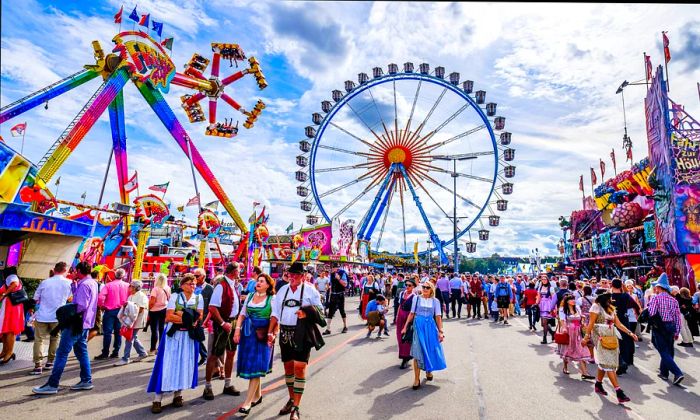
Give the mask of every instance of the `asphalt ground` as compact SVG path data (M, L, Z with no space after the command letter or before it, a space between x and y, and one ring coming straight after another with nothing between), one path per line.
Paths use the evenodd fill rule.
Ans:
M347 299L349 333L341 334L342 323L337 315L333 323L334 334L326 337L326 346L312 354L305 394L301 406L301 418L318 419L543 419L700 419L700 340L693 349L676 347L676 359L686 376L682 388L656 378L659 356L649 342L649 335L645 334L636 352L635 365L620 379L621 385L632 401L624 405L617 404L611 384L604 382L610 396L603 397L593 393L593 382L581 380L574 366L570 366L571 376L563 375L561 360L554 352L555 345L540 345L541 336L528 332L526 317L514 318L508 326L484 320L445 319L445 351L448 369L435 373L433 382L423 381L420 389L412 390L412 369L400 370L394 327L390 337L365 339L366 330L356 312L357 298ZM0 417L30 419L89 419L196 418L219 419L238 418L237 410L245 397L222 396L223 381L214 380L215 401L206 401L201 398L205 371L200 368L200 387L184 391L185 406L178 409L171 406L171 396L165 396L162 415L150 414L152 395L144 392L153 366L154 357L122 367L111 366L116 360L93 362L94 390L85 392L70 391L67 387L78 382L79 367L72 356L63 376L59 393L53 396L33 396L30 388L45 383L48 373L40 377L28 376L31 352L26 351L28 343L17 344L24 357L0 368ZM250 419L280 419L278 412L288 399L283 380L283 370L277 353L273 372L263 379L263 403L251 409ZM89 343L90 355L97 355L101 347L101 336ZM243 392L248 382L234 376L233 384ZM148 348L150 333L142 333L142 342Z

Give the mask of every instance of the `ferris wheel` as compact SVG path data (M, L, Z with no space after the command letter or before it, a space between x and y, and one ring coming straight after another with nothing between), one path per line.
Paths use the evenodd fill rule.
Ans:
M305 128L305 138L298 143L302 153L296 157L297 171L294 178L301 183L297 188L301 209L308 213L305 220L311 225L340 218L356 220L357 240L372 245L372 249L412 253L414 243L426 243L429 250L438 252L443 263L448 261L444 250L462 236L467 235L466 252L476 252L476 243L472 239L472 229L481 242L489 239L488 226L499 226L500 216L496 213L507 210L508 201L503 197L513 192L515 150L510 147L511 133L504 131L506 118L496 115L496 102L486 102L486 91L475 90L472 80L460 81L460 74L455 71L446 77L444 67L431 68L427 63L420 64L416 73L413 63L406 62L401 72L398 65L389 63L387 73L380 67L374 67L371 79L367 73L359 73L357 83L348 79L344 84L344 91L332 90L332 101L321 101L321 112L312 113L313 124Z

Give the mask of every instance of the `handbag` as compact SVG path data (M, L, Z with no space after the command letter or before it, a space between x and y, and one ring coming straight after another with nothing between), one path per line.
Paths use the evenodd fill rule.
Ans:
M256 339L260 342L265 342L266 344L267 340L268 328L266 327L260 327L262 328L257 328L255 329Z
M554 335L554 340L556 344L565 345L569 345L569 343L570 337L568 332L567 331L561 332L557 331Z
M613 350L617 349L619 345L618 340L616 336L612 335L613 336L604 336L600 337L600 342L603 349L612 350Z
M413 332L413 323L409 323L406 327L406 331L403 335L402 333L401 339L402 343L412 343L414 330Z
M122 336L125 340L130 341L132 340L134 332L134 329L125 326L121 326L119 332L120 336Z
M18 305L27 302L29 298L26 291L23 287L21 280L20 281L20 289L17 290L8 294L8 297L12 305Z

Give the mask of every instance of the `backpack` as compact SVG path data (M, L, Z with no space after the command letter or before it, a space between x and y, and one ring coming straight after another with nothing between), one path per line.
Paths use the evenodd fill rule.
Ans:
M496 287L495 293L497 297L506 297L510 295L509 291L509 287L511 287L506 283L499 283Z

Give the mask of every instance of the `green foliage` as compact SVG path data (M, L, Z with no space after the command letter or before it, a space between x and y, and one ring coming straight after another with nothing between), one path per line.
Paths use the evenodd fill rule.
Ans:
M26 290L27 294L30 298L33 298L35 292L39 285L43 279L37 279L23 278L21 279L24 289Z
M497 273L500 270L504 270L506 267L506 263L502 261L500 255L494 253L491 257L485 258L466 258L462 257L459 268L461 272Z

